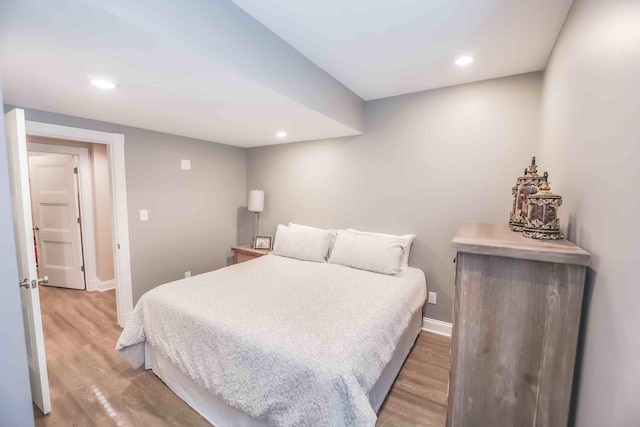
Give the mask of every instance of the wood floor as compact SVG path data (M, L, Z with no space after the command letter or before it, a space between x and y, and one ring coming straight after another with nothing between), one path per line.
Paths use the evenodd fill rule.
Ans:
M178 397L158 378L150 371L134 370L116 354L115 344L121 331L116 322L115 296L113 291L100 293L71 290L42 286L40 290L52 407L52 412L45 417L34 407L36 426L210 426L207 422ZM448 338L422 331L379 414L377 426L445 426L450 342Z

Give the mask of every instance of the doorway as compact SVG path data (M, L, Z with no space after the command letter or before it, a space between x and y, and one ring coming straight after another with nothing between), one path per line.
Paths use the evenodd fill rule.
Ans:
M75 165L66 167L64 177L75 177L77 192L76 202L77 206L75 221L79 223L83 260L80 266L84 267L85 287L86 291L104 291L113 289L117 287L114 253L116 252L113 225L114 204L111 163L107 145L60 139L45 138L28 134L27 139L27 148L29 152L30 174L33 174L32 163L45 161L42 156L66 156L75 158ZM42 233L37 206L32 209L34 221L34 228L39 227L34 234ZM31 181L33 199L35 181L32 176ZM62 286L80 290L81 287ZM61 286L49 280L50 285ZM47 275L46 271L41 275Z
M68 141L76 144L76 147L66 147L62 152L58 146L57 153L79 155L80 211L86 220L83 225L87 232L82 236L85 253L85 268L88 279L86 285L88 290L104 290L115 287L117 316L117 322L120 327L124 326L133 309L128 221L124 147L125 143L124 135L119 134L25 120L26 135L31 142L30 148L36 152L48 149L37 144L43 141L39 138ZM105 282L92 280L97 274L96 254L90 249L97 246L91 239L94 233L89 230L93 225L93 205L83 189L91 188L91 175L83 172L90 169L88 151L77 150L84 148L82 144L89 144L106 150L110 186L112 190L111 233L113 244L112 252L114 275L114 280Z

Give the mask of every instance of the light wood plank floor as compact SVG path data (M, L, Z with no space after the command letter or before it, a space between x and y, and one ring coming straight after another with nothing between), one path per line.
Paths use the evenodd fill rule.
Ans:
M150 371L133 370L115 353L115 344L121 331L116 322L115 298L114 291L93 293L42 286L40 291L52 403L52 412L45 417L34 407L37 426L209 426L207 422L178 397L158 378ZM450 339L433 334L422 332L379 413L378 426L445 426Z

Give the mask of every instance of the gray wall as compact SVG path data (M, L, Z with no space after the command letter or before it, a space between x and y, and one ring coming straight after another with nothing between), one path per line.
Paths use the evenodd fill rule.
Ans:
M565 203L560 212L565 223L569 223L569 239L592 252L592 263L587 282L576 379L574 386L573 418L576 426L640 426L640 334L637 329L640 324L638 267L640 263L640 200L638 186L640 179L640 2L619 0L576 0L555 47L545 73L543 99L542 163L554 172L550 179L553 190L564 196Z
M13 216L10 202L11 198L4 124L4 117L0 122L0 202L0 269L0 426L33 426L33 413L27 363L25 336L18 283L19 283L13 225ZM0 88L0 105L2 102L2 94Z
M230 247L237 243L237 222L243 221L246 203L246 190L245 149L118 125L27 109L25 113L28 120L125 134L126 175L134 304L144 292L160 284L183 278L185 271L191 271L193 275L225 266L231 254ZM191 159L191 171L180 170L180 159ZM141 222L138 215L141 209L149 210L149 222ZM5 106L5 112L14 107Z
M352 227L364 230L394 233L415 233L417 237L411 252L410 265L425 270L429 290L438 292L438 304L425 307L425 316L450 322L454 275L453 253L450 249L450 242L460 225L467 220L507 222L512 199L511 187L538 147L540 120L541 72L522 75L372 101L365 103L365 136L252 148L247 153L247 188L259 188L265 191L265 210L262 214L263 232L273 234L278 223L295 222L323 227Z

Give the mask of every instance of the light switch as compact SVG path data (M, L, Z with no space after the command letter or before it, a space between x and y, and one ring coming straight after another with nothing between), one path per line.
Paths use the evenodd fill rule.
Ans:
M148 221L149 217L148 216L148 210L140 210L140 221Z
M191 168L191 164L190 160L186 159L182 159L181 162L181 169L186 170L190 170Z

